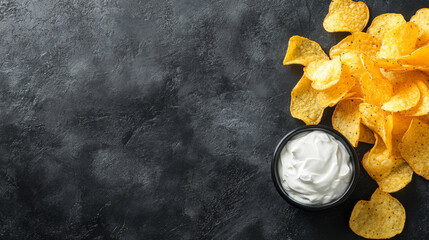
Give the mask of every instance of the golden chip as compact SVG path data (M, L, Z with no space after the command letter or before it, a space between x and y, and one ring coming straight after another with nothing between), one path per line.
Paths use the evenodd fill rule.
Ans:
M394 125L393 132L392 130L393 135L401 135L401 139L402 139L402 135L407 131L410 125L413 118L408 116L405 116L401 114L397 113L393 113L392 115L393 117L393 121Z
M405 56L400 57L397 59L398 63L406 65L410 65L419 67L420 68L429 68L429 45L420 48L414 51L410 54Z
M284 65L296 64L300 64L306 66L312 62L318 60L325 59L329 59L329 58L322 49L319 44L313 41L303 37L295 35L289 39L288 48L285 58L283 62Z
M371 150L364 155L367 155L362 163L363 166L367 172L374 180L383 178L390 174L390 170L391 171L395 164L392 160L388 158L388 151L384 143L377 134L375 136L376 140L375 144Z
M428 78L425 74L418 70L412 70L414 71L399 72L391 71L389 72L385 71L381 71L384 77L388 79L389 80L391 84L395 85L409 82L410 80L415 81L426 81Z
M382 191L387 192L394 192L398 191L406 186L412 179L413 171L411 168L401 157L389 156L389 152L385 145L378 135L376 135L376 142L374 146L371 151L366 153L363 158L362 163L363 167L367 172L377 183Z
M342 67L340 59L334 59L332 60L320 60L312 62L308 66L304 68L304 73L309 79L313 81L312 83L312 87L317 90L323 90L333 86L340 80L341 74L341 69Z
M409 71L419 69L420 67L413 66L400 64L396 59L375 59L374 62L377 66L387 70L390 71Z
M416 106L404 112L405 115L412 116L420 116L424 115L429 114L429 89L427 83L429 83L425 80L426 81L420 80L416 80L416 84L418 88L420 91L420 99Z
M426 124L428 124L429 126L429 115L422 115L424 116L419 116L418 119Z
M323 25L326 31L331 32L358 32L362 31L365 27L369 19L369 10L366 4L362 2L355 2L351 0L333 0L329 7L329 11L323 22Z
M383 239L390 238L402 232L405 222L406 217L404 208L400 202L389 194L377 189L372 195L370 200L368 201L361 200L357 202L352 211L349 222L350 227L354 233L362 237L376 239Z
M356 84L356 82L355 78L350 75L350 70L346 67L343 66L341 75L340 79L338 83L327 89L319 91L317 97L317 101L319 105L320 106L324 108L329 106L331 107L338 103L341 100L349 96L347 94L351 88Z
M415 15L411 17L410 22L412 22L418 25L420 31L419 32L417 44L418 46L422 46L428 43L429 41L429 8L423 8L419 10L418 10Z
M373 144L375 143L375 139L374 134L369 128L362 124L360 124L360 131L359 142L362 142L366 143Z
M377 105L381 105L389 100L393 94L393 87L389 80L384 77L380 71L379 67L375 65L375 63L368 57L363 54L362 53L361 58L363 65L367 72L363 74L360 80L361 87L364 95L364 102L373 104Z
M395 165L392 169L389 175L381 179L377 180L378 185L379 185L381 190L389 193L399 191L411 182L413 174L413 171L406 161L404 161L402 157L389 157L394 159Z
M360 118L359 105L362 101L358 99L346 99L348 100L343 100L338 103L334 111L332 118L332 124L334 129L335 129L344 135L355 148L358 145L360 128Z
M400 152L402 156L408 163L414 171L417 174L429 180L429 125L424 123L417 119L413 119L408 129L404 135L402 139L402 143L400 145Z
M420 93L419 89L415 83L411 82L402 82L404 83L399 83L394 86L394 91L393 95L389 101L385 102L382 106L382 110L393 112L397 112L407 110L417 105L419 101L420 97Z
M348 95L350 96L346 96L345 99L350 98L356 98L363 99L364 96L361 88L359 80L355 78L356 82L354 86L349 90Z
M388 101L393 93L393 89L390 83L385 81L384 79L380 81L380 78L372 78L370 74L368 73L364 73L361 78L360 81L361 89L364 95L364 102L376 105L381 105L385 102Z
M379 51L377 54L377 58L394 59L397 57L403 56L409 54L415 50L416 43L418 34L419 33L419 29L417 25L411 22L406 23L401 25L389 31L385 34Z
M359 53L355 51L345 51L347 52L342 52L341 54L333 56L333 59L337 58L340 59L341 63L346 66L347 66L350 71L350 74L354 77L359 81L360 78L362 74L366 71L363 66L362 63L360 56L360 53Z
M411 122L412 118L413 117L404 116L400 114L396 113L394 113L386 118L385 129L386 136L385 141L387 148L389 152L389 157L390 155L395 156L401 156L399 148L399 145L401 141L403 136L407 130Z
M389 156L393 155L394 156L398 156L397 151L400 148L395 148L394 145L397 147L398 146L393 143L393 131L394 123L393 114L387 116L385 121L384 124L384 136L381 136L388 150ZM399 155L400 157L400 152Z
M359 110L361 114L361 122L370 129L379 135L383 140L386 144L386 132L385 127L386 119L390 114L390 113L383 111L379 106L373 105L367 103L363 103L359 105Z
M355 52L358 54L363 53L369 57L375 56L380 47L380 42L374 37L367 33L359 32L355 32L357 33L353 33L345 38L336 45L332 47L329 54L331 58L345 52Z
M297 118L303 121L308 125L314 125L319 123L321 119L323 114L324 108L318 105L317 100L317 91L312 88L311 85L312 82L307 77L303 76L297 84L292 91L291 96L290 112L294 118Z
M398 26L406 23L406 21L402 15L401 14L391 13L386 13L375 17L371 24L368 28L367 33L373 36L379 40L382 41L383 38L385 33L393 29Z

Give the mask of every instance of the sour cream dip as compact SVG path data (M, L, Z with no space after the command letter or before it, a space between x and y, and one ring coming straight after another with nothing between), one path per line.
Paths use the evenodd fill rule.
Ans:
M324 204L334 201L344 194L351 182L353 173L351 157L343 144L331 135L319 130L302 132L289 140L281 151L278 169L282 187L285 189L289 196L298 202L306 204Z

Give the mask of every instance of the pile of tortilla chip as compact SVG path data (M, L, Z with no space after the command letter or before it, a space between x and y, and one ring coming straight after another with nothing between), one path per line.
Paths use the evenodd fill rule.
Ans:
M429 8L421 9L407 22L401 14L387 13L376 17L366 31L362 32L369 20L369 10L365 3L348 0L333 0L329 7L329 12L323 22L324 29L329 32L348 32L352 33L330 49L328 56L316 42L300 36L294 36L290 38L287 52L283 64L300 64L304 66L304 74L292 91L290 109L292 116L312 125L319 124L325 108L335 106L332 121L333 127L344 135L355 148L359 142L374 144L373 148L363 156L362 164L367 172L377 183L379 187L369 201L359 201L353 210L350 220L350 228L357 234L366 238L389 238L401 233L405 222L405 212L401 204L389 194L405 187L412 179L413 172L429 180Z

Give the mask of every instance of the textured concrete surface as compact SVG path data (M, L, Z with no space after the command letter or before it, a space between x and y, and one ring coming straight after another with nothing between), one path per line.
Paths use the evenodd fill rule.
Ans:
M1 0L0 8L0 239L347 239L358 238L348 229L348 217L356 200L369 198L377 185L363 172L358 187L350 199L338 208L318 213L305 212L290 206L278 195L271 181L270 162L275 145L287 131L304 124L291 118L288 108L290 92L302 73L301 66L281 66L289 37L298 34L317 41L326 50L347 34L331 34L323 31L322 20L328 10L329 0L286 1L226 0L139 1L135 0L13 1ZM404 231L397 239L420 239L429 236L429 185L420 177L414 176L413 182L405 189L393 195L399 198L407 210L407 221ZM408 20L420 7L429 7L428 1L395 1L367 0L372 16L387 12L401 12ZM364 144L358 148L360 158L369 146ZM329 125L329 110L323 122Z

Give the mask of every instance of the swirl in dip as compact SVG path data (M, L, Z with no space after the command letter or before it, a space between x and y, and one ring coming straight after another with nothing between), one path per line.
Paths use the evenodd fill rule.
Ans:
M352 165L350 156L342 143L329 134L318 130L304 132L295 136L287 142L282 151L280 156L279 169L279 173L282 185L290 197L298 202L306 204L323 204L331 202L339 198L347 189L352 178Z

